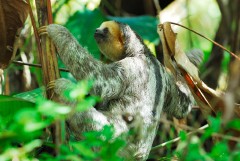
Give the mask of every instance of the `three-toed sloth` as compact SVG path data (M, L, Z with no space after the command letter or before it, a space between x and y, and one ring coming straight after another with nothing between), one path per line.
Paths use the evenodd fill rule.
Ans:
M63 62L77 80L88 79L94 79L94 84L89 94L100 96L102 101L99 105L84 112L76 113L69 118L67 122L71 131L77 139L81 139L81 133L85 131L96 130L101 130L104 125L113 125L116 137L131 130L135 130L133 134L128 136L127 145L119 154L127 160L146 160L150 151L159 123L160 115L163 110L169 114L177 118L181 118L187 115L191 109L192 103L191 95L188 91L180 90L176 84L172 75L167 72L165 68L154 56L143 42L143 41L128 25L114 21L107 21L102 23L100 27L96 29L94 36L100 50L106 57L113 61L111 64L105 64L100 61L93 58L77 41L66 28L59 25L49 25L47 28L47 33L52 40L56 47L59 55ZM68 88L70 81L65 79L58 79L55 83L55 93L61 95L66 88Z

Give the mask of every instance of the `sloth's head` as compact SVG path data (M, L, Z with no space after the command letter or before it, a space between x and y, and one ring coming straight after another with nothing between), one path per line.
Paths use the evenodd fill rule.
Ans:
M97 28L94 34L94 37L96 41L101 52L109 59L113 61L117 61L122 59L128 56L132 56L136 54L140 54L144 51L140 51L144 46L144 45L141 39L128 25L114 21L106 21L101 24L99 28Z
M114 21L105 21L107 22L103 22L100 27L96 29L94 36L100 50L106 57L113 61L117 61L123 58L124 48L124 38L121 31L120 24Z

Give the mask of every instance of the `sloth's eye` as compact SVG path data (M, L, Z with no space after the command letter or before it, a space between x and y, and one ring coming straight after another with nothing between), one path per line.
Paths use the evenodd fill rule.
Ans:
M108 33L109 30L106 26L103 30L104 33Z

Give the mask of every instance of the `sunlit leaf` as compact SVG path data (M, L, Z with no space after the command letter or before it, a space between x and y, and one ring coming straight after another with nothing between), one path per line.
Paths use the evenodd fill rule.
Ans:
M217 142L213 147L211 150L210 156L213 158L217 158L218 161L224 161L229 160L229 153L228 146L226 141L221 141L223 142Z
M10 96L0 95L0 116L1 116L3 121L6 122L8 122L13 119L13 116L19 111L24 108L31 108L35 107L35 104L31 102L21 99L12 97Z
M24 159L25 157L24 153L29 153L35 149L36 148L41 146L42 145L42 141L38 139L34 140L33 140L29 142L25 145L21 147L19 147L13 148L15 147L8 148L2 153L0 155L0 160L2 161L9 160L13 160L13 158L18 158L19 160L26 160L27 159ZM28 158L27 161L28 160L29 160Z
M78 103L76 110L77 111L79 112L84 111L92 107L100 100L99 97L94 96L90 96L86 98L82 101Z
M75 100L79 101L84 100L82 99L86 97L85 96L89 93L91 88L93 84L93 81L83 80L79 82L78 82L67 89L64 94L65 94L66 97L71 100Z
M22 109L24 110L20 110L14 117L14 119L10 127L11 130L14 130L20 132L17 134L24 133L31 133L36 132L36 136L38 133L38 131L45 128L51 124L51 121L47 119L45 119L43 120L41 115L40 115L36 109Z
M79 153L83 155L85 157L93 159L97 156L96 153L91 150L92 149L88 147L84 144L80 143L74 143L72 144L73 148L77 149Z
M111 140L109 139L113 138L114 130L112 126L104 126L102 132L103 137L104 135L104 140Z
M232 128L238 130L240 130L240 119L233 119L235 120L231 120L226 126L228 128Z
M19 98L24 99L31 102L36 103L37 99L41 98L45 98L43 97L44 95L44 89L42 88L38 88L33 90L25 92L23 92L15 95L13 96Z
M182 141L186 141L187 139L187 133L184 131L180 131L179 136L180 137Z
M219 132L221 128L221 118L219 114L217 117L210 117L208 118L210 126L208 127L210 128L214 131L212 132Z
M124 140L118 139L120 140L115 140L111 145L110 152L111 150L111 154L115 153L116 154L118 150L126 145L126 142Z
M29 152L36 148L41 146L42 145L42 141L38 139L34 140L32 140L32 141L25 145L23 149L27 152Z
M58 118L66 115L70 113L71 111L71 107L64 105L56 103L51 101L45 100L41 101L40 101L37 107L37 108L40 113L42 113L42 115L46 116L50 116Z

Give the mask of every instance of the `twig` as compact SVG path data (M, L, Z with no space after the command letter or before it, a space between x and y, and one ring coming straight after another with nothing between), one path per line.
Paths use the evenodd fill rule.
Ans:
M4 72L1 68L0 71L0 94L3 94L3 89L2 86L3 88L4 76Z
M176 138L171 140L158 145L152 148L151 151L152 152L168 145L179 141L180 139L180 137L178 137ZM207 125L205 125L196 130L191 132L187 133L187 135L191 135L197 133L198 133L207 128L208 127L210 126Z
M29 10L30 16L30 17L33 28L36 41L38 52L39 55L42 55L41 44L40 45L40 40L37 29L35 21L33 14L32 8L30 2L30 0L27 0L27 1L29 8L30 12Z
M33 67L42 68L42 65L41 64L37 64L27 63L19 61L11 61L15 64L20 65L27 65ZM60 71L65 72L69 72L69 70L64 68L59 68Z
M185 130L193 131L198 130L194 128L187 125L180 125L180 129L181 128ZM174 122L170 121L166 119L160 119L160 122L165 124L169 124L173 126L175 125Z
M200 107L198 106L192 106L192 110L200 110Z
M102 0L103 5L105 5L110 12L114 15L116 16L115 13L116 10L110 2L106 0Z
M240 59L236 54L225 48L225 47L214 41L199 33L189 28L184 26L177 23L172 22L168 22L174 25L176 25L186 29L202 37L211 42L215 45L221 48L226 51L238 60L240 61Z
M186 0L185 4L186 2L187 14L189 16L185 17L187 18L187 23L190 29L192 27L190 19L190 15L189 17L190 13L190 3L189 5L190 1L188 0ZM191 49L193 46L193 41L192 36L190 31L188 31L188 35Z
M53 22L52 9L51 5L51 1L49 0L47 0L47 9L48 13L47 11L48 15L48 24L52 24Z
M233 38L233 46L232 44L233 51L238 52L240 49L239 50L240 44L240 12L235 13L237 14L235 18L236 24L236 25ZM236 8L239 8L240 7L240 3L239 2L237 3L238 7Z
M161 12L161 7L158 0L153 0L154 4L158 14Z
M202 134L206 131L204 130L210 126L207 124L197 129L191 127L186 125L180 125L179 124L180 128L187 130L191 130L191 132L187 133L187 136L192 135L196 133L200 133ZM240 138L233 136L225 135L217 133L212 133L213 138L214 137L218 137L228 140L236 142L240 142ZM152 152L159 149L171 144L178 142L180 139L180 137L176 137L178 138L173 139L158 145L152 148L151 151ZM167 123L173 125L174 125L174 123L165 119L161 119L160 122Z

